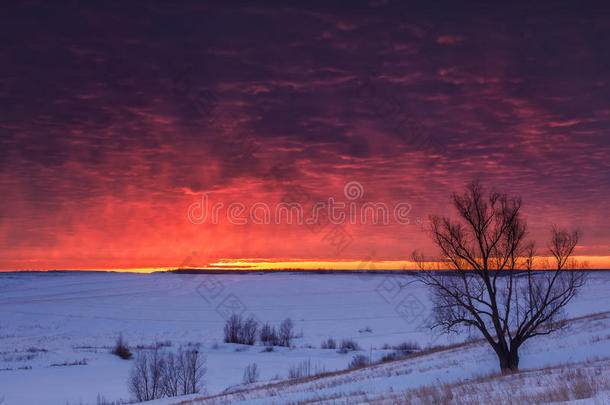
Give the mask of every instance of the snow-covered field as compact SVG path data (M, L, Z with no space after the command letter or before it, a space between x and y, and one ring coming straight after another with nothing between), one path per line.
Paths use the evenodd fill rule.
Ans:
M421 346L458 344L469 336L439 336L425 328L430 309L426 290L407 275L306 274L292 273L201 275L62 272L58 273L0 273L0 398L4 396L6 404L95 404L98 394L108 400L130 399L127 380L132 361L122 360L109 352L120 332L132 347L160 342L171 345L163 350L174 350L183 345L196 345L207 358L206 390L209 395L219 394L230 387L232 391L247 388L246 394L226 396L219 402L266 403L284 403L341 396L343 403L361 402L371 398L393 402L392 395L422 386L468 380L497 371L497 359L485 345L475 342L421 356L305 382L277 382L287 378L289 366L311 359L312 364L329 372L345 370L354 353L342 354L334 350L320 349L321 342L329 337L355 340L362 348L362 353L378 359L389 352L381 347L413 340ZM582 294L568 308L570 317L586 317L571 323L564 332L530 341L521 350L521 369L551 368L551 375L562 376L559 364L576 363L607 379L610 351L610 314L590 315L610 311L610 272L592 274ZM277 325L287 317L293 318L299 336L291 348L276 348L274 352L263 352L263 346L244 346L223 343L223 327L227 313L240 312ZM255 361L260 369L260 386L272 382L274 388L255 389L240 386L244 368Z

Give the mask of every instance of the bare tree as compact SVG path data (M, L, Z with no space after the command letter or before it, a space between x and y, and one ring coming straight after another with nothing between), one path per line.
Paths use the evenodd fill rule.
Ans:
M165 367L164 362L164 358L158 349L154 349L150 354L143 351L138 352L132 369L128 383L129 391L135 396L138 401L145 401L160 398L164 395L162 385L162 381Z
M144 401L166 397L198 393L202 387L204 375L206 371L205 364L206 358L202 356L195 350L183 350L181 346L176 354L162 351L157 347L149 352L143 351L138 352L132 368L128 382L128 388L138 401Z
M530 241L530 242L526 244L524 251L525 257L525 268L529 271L535 269L536 252L535 243L534 241Z
M248 384L256 382L259 378L260 373L258 367L256 363L251 363L244 369L243 378L243 383Z
M557 264L557 269L560 270L565 267L578 241L579 237L578 232L572 232L570 233L565 230L560 229L555 225L553 225L551 242L548 247L549 251L555 259Z
M481 333L497 354L502 372L512 372L518 370L519 359L518 350L525 341L535 336L549 334L561 327L565 316L564 309L585 282L585 272L568 270L565 266L577 243L579 236L577 232L568 232L553 225L549 249L557 264L554 269L534 270L535 244L526 240L527 226L520 213L522 199L494 192L487 192L477 181L469 184L464 194L452 194L452 202L460 219L455 221L447 217L431 216L431 236L441 253L440 260L449 271L430 270L427 266L428 262L423 255L414 252L412 256L421 269L419 276L431 290L434 309L433 327L439 327L447 332L456 332L462 328L474 328Z
M165 367L162 378L162 391L164 396L171 397L180 395L181 379L181 371L180 367L182 363L181 354L182 356L182 350L180 349L178 356L171 352L166 354L164 365Z
M205 367L206 360L205 356L201 356L197 350L187 350L183 352L180 349L179 356L181 363L180 371L181 369L180 379L182 386L182 390L181 394L188 394L199 393L201 388L203 376L204 376L207 370Z

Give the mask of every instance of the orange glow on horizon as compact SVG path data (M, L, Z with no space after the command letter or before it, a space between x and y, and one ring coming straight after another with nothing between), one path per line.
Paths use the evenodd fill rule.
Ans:
M244 259L235 260L225 259L211 264L204 268L255 270L269 270L296 269L315 270L319 269L338 270L397 270L401 269L410 270L417 269L417 265L413 261L407 260L339 260L335 261L321 260L298 260L300 259L286 260ZM610 269L610 256L574 256L573 259L579 262L586 263L588 269ZM551 258L541 256L537 259L549 259Z
M256 270L362 270L412 270L418 268L414 262L407 260L322 260L292 259L284 258L280 259L262 258L240 258L238 259L222 259L202 266L196 265L178 267L174 266L160 267L131 267L125 266L120 268L108 267L69 269L32 269L10 270L0 270L0 272L25 271L106 271L116 272L149 273L182 269L217 270L231 270L235 271ZM574 256L575 261L587 263L587 269L610 269L610 256ZM539 257L540 260L547 257Z

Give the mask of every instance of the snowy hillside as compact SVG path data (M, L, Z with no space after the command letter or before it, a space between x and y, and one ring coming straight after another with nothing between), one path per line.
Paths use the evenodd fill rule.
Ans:
M450 403L466 404L481 403L532 403L564 401L579 398L588 398L587 403L609 403L610 395L610 312L574 320L563 333L554 337L543 337L529 345L523 352L523 371L514 375L503 376L498 372L496 360L484 342L477 341L442 348L401 360L299 380L278 382L223 395L196 398L183 402L176 399L153 402L160 404L285 404L306 404L331 403L335 404L374 403L384 404L405 403L422 403L427 404Z

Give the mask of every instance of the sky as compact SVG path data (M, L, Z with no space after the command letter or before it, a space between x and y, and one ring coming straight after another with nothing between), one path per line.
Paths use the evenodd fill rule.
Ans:
M169 267L248 268L253 267L401 268L416 248L429 255L438 254L425 231L432 214L453 215L449 197L475 178L492 189L521 196L531 238L536 240L542 256L554 223L583 233L575 254L589 259L597 267L610 268L610 135L610 5L585 6L572 2L467 5L462 2L430 3L414 6L401 1L374 0L366 2L224 2L13 2L3 5L0 27L0 269L144 269ZM346 220L312 220L315 202L345 204ZM286 202L298 203L306 218L288 221Z

